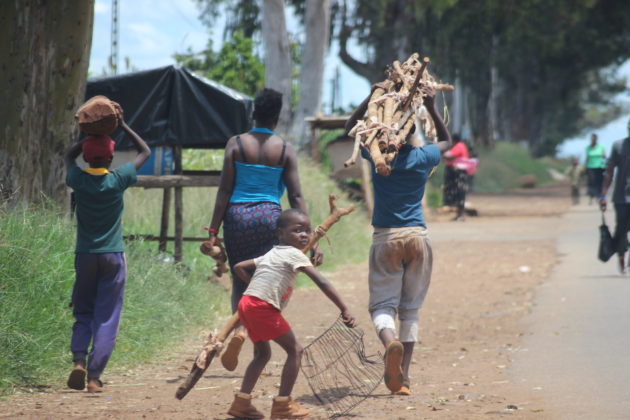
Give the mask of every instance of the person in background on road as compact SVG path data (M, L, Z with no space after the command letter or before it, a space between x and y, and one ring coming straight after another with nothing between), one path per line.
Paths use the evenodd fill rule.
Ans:
M469 154L467 146L461 139L459 134L454 134L452 138L453 145L451 149L444 153L445 164L444 181L444 192L443 205L456 208L456 215L453 220L458 221L465 221L465 207L466 195L468 187L468 175L466 165L469 159Z
M601 195L601 191L604 171L606 166L606 161L605 148L601 145L597 143L598 137L594 132L591 136L591 143L586 147L585 154L585 164L587 175L587 191L589 198L589 204L592 204L592 200L597 198Z
M573 206L579 204L580 198L580 194L579 190L581 181L584 175L585 171L584 167L581 164L580 166L578 157L572 157L570 166L566 168L565 173L569 178L571 187L571 194Z
M68 387L81 391L87 386L88 392L102 392L103 384L100 378L113 351L116 342L123 300L126 276L126 264L122 236L123 195L125 190L136 182L136 172L150 156L151 152L146 143L123 121L121 112L120 126L131 139L138 152L133 161L124 164L114 170L109 170L114 154L114 141L108 136L90 136L68 148L64 159L67 170L66 183L74 192L76 204L77 236L75 259L76 278L73 290L71 303L75 320L72 331L71 346L74 365L67 382ZM76 165L76 159L81 152L89 167L83 170Z
M616 225L613 238L618 257L619 267L621 274L626 273L625 254L628 248L628 243L627 236L630 229L630 119L628 122L628 129L629 137L616 141L612 146L610 158L608 162L604 176L601 190L600 205L602 211L606 211L607 207L607 200L606 196L614 175L616 168L615 183L612 197L616 218Z
M442 153L452 146L450 134L435 107L435 91L425 85L422 89L425 105L436 126L438 142L421 147L412 145L413 130L399 151L389 176L382 176L375 172L374 163L365 147L361 149L362 156L370 162L373 170L374 208L372 222L374 230L369 259L369 310L377 333L385 348L385 384L393 394L410 395L409 368L415 344L418 340L418 324L419 312L428 290L432 269L432 250L423 214L422 199L431 169L439 164ZM346 134L352 129L358 120L364 116L369 100L369 95L350 117L345 126ZM400 320L400 329L397 336L396 317Z
M313 266L301 250L307 246L311 233L311 226L307 215L299 209L290 209L282 212L277 221L277 234L280 242L263 256L237 263L234 268L240 279L249 285L245 291L238 305L239 318L245 326L254 345L254 357L246 369L240 391L235 397L228 414L238 418L260 419L265 416L253 406L251 393L264 368L271 357L270 339L274 341L287 352L287 358L281 375L278 396L273 399L270 419L289 419L309 416L309 411L300 407L290 396L300 368L302 349L289 325L281 313L290 299L298 271L305 273L339 309L344 323L349 327L355 327L355 320L336 290Z
M297 156L293 146L273 131L277 125L282 105L282 93L266 88L259 92L255 99L253 115L255 127L248 132L237 135L228 140L224 154L224 160L220 183L216 197L214 210L208 230L211 244L216 245L220 226L223 222L225 247L232 274L232 288L231 303L233 313L237 311L238 304L247 285L234 271L234 267L237 263L264 255L277 243L276 228L276 221L282 211L280 201L286 187L290 207L300 209L307 214L307 207L300 187ZM221 358L223 366L230 371L235 370L242 345L246 337L246 329L239 325ZM313 261L315 265L321 264L324 255L315 247L313 254Z

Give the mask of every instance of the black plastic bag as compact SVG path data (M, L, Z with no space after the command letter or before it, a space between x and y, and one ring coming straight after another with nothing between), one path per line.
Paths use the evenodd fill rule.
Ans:
M614 243L613 238L607 225L605 221L603 211L602 213L602 223L599 227L600 233L600 238L598 252L598 257L602 262L606 262L614 255L615 251Z

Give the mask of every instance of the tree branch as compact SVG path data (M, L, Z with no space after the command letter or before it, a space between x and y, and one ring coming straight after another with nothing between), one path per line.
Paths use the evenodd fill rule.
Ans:
M366 63L361 62L351 56L347 50L347 42L352 32L352 28L347 25L346 18L347 7L345 2L344 2L341 27L339 35L339 56L344 64L348 66L352 70L359 75L366 78L371 82L374 75L373 67Z

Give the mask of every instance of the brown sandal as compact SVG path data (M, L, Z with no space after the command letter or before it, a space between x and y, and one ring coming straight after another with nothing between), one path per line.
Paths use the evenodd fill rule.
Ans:
M75 366L71 372L67 381L67 386L72 389L78 390L82 390L86 387L85 382L87 373L85 368L79 366Z
M103 392L103 387L104 389L103 383L100 379L94 378L92 378L88 380L87 389L88 392L95 393Z
M385 383L388 389L393 392L397 392L402 388L403 384L402 359L403 359L404 347L400 341L394 340L387 347L385 355L385 372L384 377Z

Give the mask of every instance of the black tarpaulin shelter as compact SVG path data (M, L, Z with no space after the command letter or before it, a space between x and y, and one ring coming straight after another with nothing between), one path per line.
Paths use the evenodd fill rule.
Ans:
M124 112L125 121L152 147L159 146L180 146L184 148L224 148L228 139L235 134L247 131L251 126L251 116L254 100L246 95L212 81L196 75L184 68L176 66L167 66L159 68L109 77L88 79L86 91L86 100L96 95L103 95L120 104ZM120 129L111 134L117 144L116 149L128 149L133 147L131 142Z

